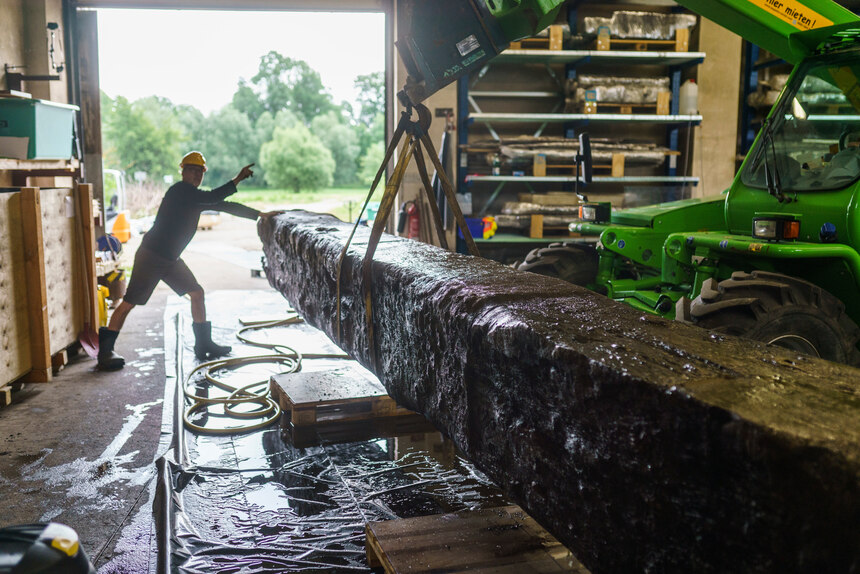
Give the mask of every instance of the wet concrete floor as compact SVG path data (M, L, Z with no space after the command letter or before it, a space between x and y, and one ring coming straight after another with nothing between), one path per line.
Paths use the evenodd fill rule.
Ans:
M304 564L327 571L365 571L362 528L366 521L503 505L508 502L426 422L416 420L393 424L349 425L292 436L276 426L249 434L220 437L184 435L193 478L176 491L184 504L179 515L189 527L181 553L186 571L294 571ZM187 301L177 298L161 285L148 305L133 310L116 346L127 360L126 368L116 373L97 372L94 361L81 352L49 384L29 385L14 395L14 405L0 409L0 526L52 520L73 526L100 573L155 573L157 550L153 505L157 460L168 450L173 420L173 316L184 314L184 364L186 371L194 366ZM288 303L259 278L219 256L218 240L206 235L184 257L208 291L207 300L216 340L231 344L239 319L276 318L285 314ZM256 332L254 340L277 341L295 346L320 343L312 328L303 325L288 333ZM234 343L234 356L257 353L261 350ZM305 363L308 369L326 368L323 360ZM213 292L212 285L234 289ZM264 555L250 553L264 547Z

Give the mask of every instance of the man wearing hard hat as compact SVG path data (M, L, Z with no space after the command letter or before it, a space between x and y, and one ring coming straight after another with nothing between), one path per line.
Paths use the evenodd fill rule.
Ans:
M117 370L124 367L124 359L114 351L115 342L128 314L135 306L146 304L159 281L163 281L180 296L188 294L191 300L191 309L195 339L195 355L201 360L225 355L231 351L231 347L218 345L211 339L211 323L207 321L203 289L180 256L196 232L200 215L203 210L216 210L251 219L269 215L244 205L223 201L229 196L235 193L240 182L252 176L251 164L242 168L232 180L222 186L210 191L199 190L206 171L206 160L200 152L192 151L184 156L180 163L182 180L169 188L162 201L152 227L144 236L135 257L133 271L125 296L112 315L108 326L99 330L98 367L103 370Z

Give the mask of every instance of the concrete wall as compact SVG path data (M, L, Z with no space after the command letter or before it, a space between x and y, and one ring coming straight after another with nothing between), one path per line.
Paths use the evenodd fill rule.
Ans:
M705 120L694 131L692 175L700 177L700 183L694 190L694 196L716 195L729 187L735 175L737 146L738 108L741 88L742 38L709 20L700 18L699 50L706 53L705 61L697 68L699 110Z
M0 36L0 87L6 89L5 65L16 66L25 64L24 47L24 0L0 0L0 20L3 24Z
M52 73L48 48L48 37L47 22L56 22L61 26L55 33L55 50L62 50L64 30L62 14L62 0L0 0L0 22L2 22L2 34L0 34L0 89L7 89L6 75L3 65L16 66L25 66L14 71L30 75L45 75ZM63 103L68 103L67 74L63 72L59 81L45 82L24 82L22 89L37 98ZM55 51L55 59L65 60L65 53Z

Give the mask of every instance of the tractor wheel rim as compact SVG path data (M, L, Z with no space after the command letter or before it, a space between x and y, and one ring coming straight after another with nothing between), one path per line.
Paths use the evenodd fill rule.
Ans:
M810 355L819 358L822 357L813 343L804 337L794 334L785 334L768 341L768 344Z

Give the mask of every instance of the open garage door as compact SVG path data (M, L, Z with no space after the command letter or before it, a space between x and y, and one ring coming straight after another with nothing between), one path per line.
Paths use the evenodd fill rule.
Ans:
M394 102L393 43L393 26L394 0L80 0L68 5L67 19L73 24L69 43L76 66L69 73L78 76L74 80L74 101L81 106L81 121L80 130L86 180L94 184L94 195L104 207L104 192L102 170L102 146L100 97L98 29L97 10L103 8L193 10L296 12L372 12L386 14L385 43L388 47L385 52L386 98L388 102ZM392 131L392 115L389 104L386 108L386 138ZM105 229L97 229L100 235ZM338 49L331 45L330 50Z

